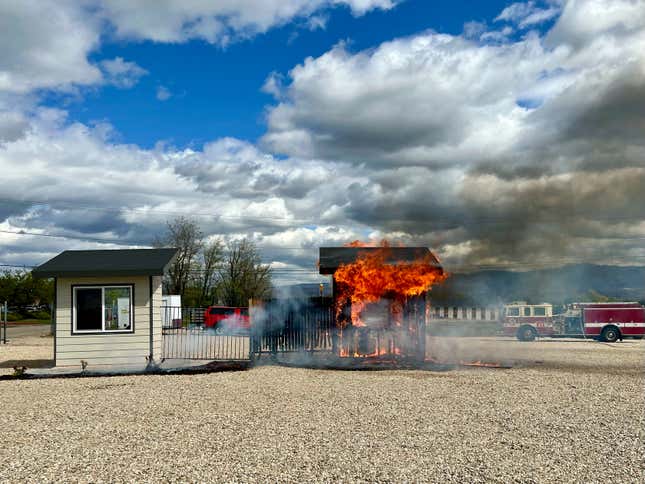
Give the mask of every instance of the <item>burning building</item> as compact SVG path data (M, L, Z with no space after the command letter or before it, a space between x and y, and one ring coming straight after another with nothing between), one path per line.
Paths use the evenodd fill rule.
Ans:
M400 358L423 360L425 356L425 327L429 311L428 293L434 284L442 282L446 276L438 260L427 247L392 247L386 244L376 247L367 247L357 242L345 247L320 247L319 272L332 276L333 290L333 308L335 316L335 327L332 351L339 356L359 358L374 357L387 359Z

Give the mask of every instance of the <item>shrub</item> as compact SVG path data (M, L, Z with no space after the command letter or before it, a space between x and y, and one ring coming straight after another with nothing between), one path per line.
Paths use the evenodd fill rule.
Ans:
M9 312L7 315L7 321L18 321L22 319L22 316L18 313ZM4 316L3 314L0 318L1 320Z
M42 311L35 311L28 314L32 318L40 320L49 320L50 318L50 314L48 311L44 311L40 310Z

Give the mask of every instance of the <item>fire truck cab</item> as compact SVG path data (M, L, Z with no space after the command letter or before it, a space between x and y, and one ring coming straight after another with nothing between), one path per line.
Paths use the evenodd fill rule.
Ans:
M530 305L525 302L514 302L504 306L502 318L504 334L508 336L515 336L521 341L533 341L538 336L550 336L554 334L555 330L554 326L553 307L551 304L545 303Z

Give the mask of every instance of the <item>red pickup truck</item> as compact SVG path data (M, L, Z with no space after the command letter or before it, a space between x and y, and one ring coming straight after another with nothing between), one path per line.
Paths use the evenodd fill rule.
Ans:
M204 316L204 324L205 328L214 330L216 334L247 334L250 330L250 320L248 307L209 306L206 310Z

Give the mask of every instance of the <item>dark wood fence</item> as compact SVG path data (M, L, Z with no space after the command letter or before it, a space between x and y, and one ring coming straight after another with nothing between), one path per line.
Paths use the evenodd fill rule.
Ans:
M312 298L310 299L296 299L282 300L278 299L259 301L255 301L250 308L252 325L251 330L251 352L253 356L259 356L263 354L269 354L299 352L333 352L335 343L335 317L331 298Z

